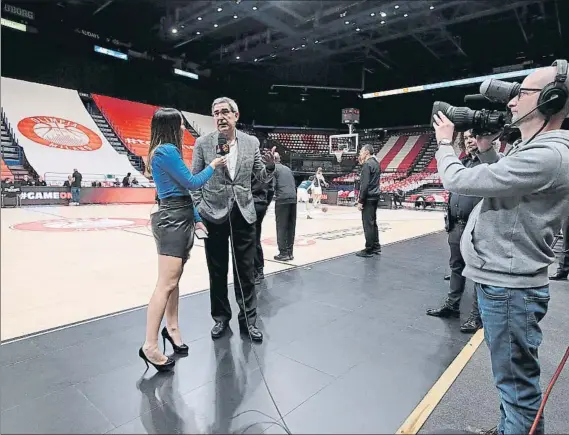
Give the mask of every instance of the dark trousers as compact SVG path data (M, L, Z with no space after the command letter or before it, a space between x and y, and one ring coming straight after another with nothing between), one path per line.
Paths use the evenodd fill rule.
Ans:
M280 254L292 256L295 236L297 209L297 203L291 203L283 204L275 203L275 211L277 235L277 242Z
M447 300L449 304L458 307L465 289L466 279L461 275L465 267L465 263L460 250L460 241L465 227L463 224L453 223L452 228L449 232L448 238L448 242L450 249L450 258L449 263L451 271L449 289ZM477 298L475 293L471 314L480 317Z
M264 268L264 255L261 241L262 223L266 214L267 210L267 206L255 206L256 212L257 220L255 224L256 230L256 250L254 264L254 268L257 273L262 273Z
M561 255L559 260L558 273L565 274L569 274L569 218L567 218L564 224L562 229L563 235L563 246Z
M238 318L241 325L245 326L245 312L250 325L255 325L257 316L257 300L254 283L255 233L255 224L249 224L243 217L237 205L234 205L230 213L231 226L233 235L232 242L235 256L233 264L235 297L240 309ZM210 292L211 314L215 321L229 321L232 316L228 295L228 286L227 282L229 257L230 220L220 224L216 224L203 219L208 231L208 237L205 241L205 250L210 282Z
M380 250L381 246L379 240L379 232L377 222L377 210L379 199L369 199L364 203L362 213L362 218L365 240L365 250L369 251Z

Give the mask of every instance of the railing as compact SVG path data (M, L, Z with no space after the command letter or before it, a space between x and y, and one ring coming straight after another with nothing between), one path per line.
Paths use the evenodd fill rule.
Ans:
M83 173L82 176L82 186L86 187L90 187L92 183L96 181L99 182L106 187L110 187L115 186L117 182L122 186L122 180L128 174L105 174ZM72 174L55 172L45 172L43 178L46 183L51 186L62 185L68 178ZM148 187L154 187L154 183L151 183L144 180L137 180L139 186Z

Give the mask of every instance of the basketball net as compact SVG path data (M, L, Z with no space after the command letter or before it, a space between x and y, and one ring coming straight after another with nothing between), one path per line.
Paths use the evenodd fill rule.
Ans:
M341 162L343 153L344 153L344 150L336 150L338 151L333 151L333 153L335 156L339 164Z

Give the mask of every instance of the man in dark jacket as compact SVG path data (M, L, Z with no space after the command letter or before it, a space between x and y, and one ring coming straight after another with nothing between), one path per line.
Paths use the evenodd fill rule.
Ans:
M274 257L275 260L282 261L289 261L294 259L293 254L293 249L295 236L297 209L297 202L296 185L293 174L290 168L281 164L279 155L275 154L274 188L275 194L275 211L277 234L277 242L279 250L279 254Z
M379 163L374 154L374 148L370 145L365 145L360 149L359 160L362 165L362 169L360 177L360 187L358 201L358 208L362 213L362 219L364 232L366 243L364 249L356 253L357 256L364 257L370 257L375 254L379 255L381 252L381 246L379 241L377 219L377 209L380 196L380 176L381 172Z
M274 194L273 185L273 179L267 183L261 182L253 173L252 177L251 186L257 219L256 224L256 251L254 264L255 270L255 284L259 284L264 277L264 255L261 242L262 223Z
M460 302L465 289L466 280L462 275L465 264L460 248L460 241L471 212L482 198L450 193L447 205L447 221L448 241L450 249L450 267L451 271L448 296L442 306L436 309L427 309L427 315L446 318L451 317L460 317ZM477 156L478 148L477 139L470 130L463 133L463 137L466 155L461 161L466 168L473 168L481 163ZM460 329L465 333L475 333L482 325L476 295L475 295L470 315Z

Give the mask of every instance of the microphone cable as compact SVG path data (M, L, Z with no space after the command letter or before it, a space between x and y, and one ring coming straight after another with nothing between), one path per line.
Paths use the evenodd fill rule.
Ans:
M255 344L250 331L250 325L245 305L245 298L237 265L237 261L234 246L234 233L232 224L231 213L232 208L231 205L230 195L228 194L230 185L234 197L236 198L236 193L233 184L229 185L227 182L226 174L223 175L225 190L227 196L228 216L230 238L230 245L235 274L234 280L235 278L237 280L241 294L242 300L242 309L244 314L248 337L251 344L251 348L255 357L263 382L274 406L281 420L281 422L274 421L273 423L281 427L288 435L292 435L292 433L288 427L278 405L277 404L266 379L260 360L255 348ZM265 422L255 422L255 423L248 425L242 433L243 433L253 426ZM246 411L238 414L232 418L234 418L249 411ZM267 415L259 411L256 411L263 415ZM228 174L229 176L229 169L227 169ZM256 291L255 287L252 291Z

